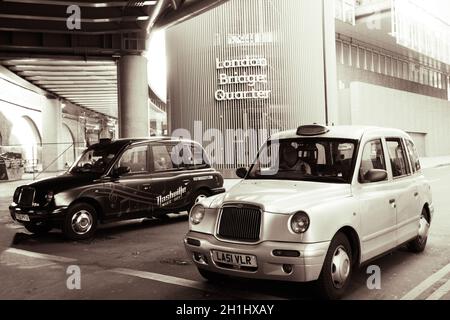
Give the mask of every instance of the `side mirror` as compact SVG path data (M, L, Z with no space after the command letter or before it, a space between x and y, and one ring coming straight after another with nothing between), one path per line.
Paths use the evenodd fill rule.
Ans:
M120 167L114 170L114 175L119 177L126 174L130 173L131 169L130 167L124 166L122 167Z
M364 179L366 181L372 183L384 181L388 178L388 174L386 170L371 169L365 174Z
M238 168L236 171L236 175L240 178L244 179L247 175L248 171L247 168Z

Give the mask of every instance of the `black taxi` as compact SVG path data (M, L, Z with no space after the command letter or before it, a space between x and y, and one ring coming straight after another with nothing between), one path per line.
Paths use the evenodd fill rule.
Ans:
M112 221L164 216L169 213L177 213L189 210L197 202L205 197L224 192L222 175L210 166L209 161L201 145L192 141L169 138L151 138L147 139L121 139L113 141L103 141L86 149L70 169L62 175L37 181L17 188L13 197L13 201L9 207L12 218L23 225L31 233L44 233L54 228L60 228L68 239L80 240L91 237L99 224Z

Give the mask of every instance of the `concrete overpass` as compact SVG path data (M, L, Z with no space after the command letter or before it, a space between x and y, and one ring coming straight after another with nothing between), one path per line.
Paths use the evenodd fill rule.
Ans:
M149 92L146 59L142 54L147 48L148 40L154 30L165 28L193 17L221 4L227 0L183 0L119 1L83 0L73 1L40 0L0 0L0 63L16 74L42 89L53 97L113 118L118 118L120 137L147 136L149 132L148 105Z

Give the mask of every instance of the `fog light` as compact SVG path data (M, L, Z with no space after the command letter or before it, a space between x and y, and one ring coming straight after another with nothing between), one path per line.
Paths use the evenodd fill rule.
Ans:
M289 264L283 264L282 268L285 273L288 274L292 273L293 269L293 266Z
M207 265L208 265L208 264L206 256L200 253L193 252L193 257L194 261L195 261L200 264Z
M300 257L300 252L295 250L286 250L276 249L278 250L273 250L273 255L279 257Z
M199 247L201 246L201 242L199 240L190 238L186 238L188 239L186 240L187 244L192 245L190 246L195 246Z

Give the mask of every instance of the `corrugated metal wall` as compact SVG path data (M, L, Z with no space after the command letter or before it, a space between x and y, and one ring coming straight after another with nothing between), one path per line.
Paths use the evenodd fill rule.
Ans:
M352 82L349 89L341 90L341 103L340 107L342 124L379 126L399 128L415 135L425 136L425 144L423 156L433 157L446 155L450 154L450 128L448 124L450 123L450 102L445 100L434 98L412 93L359 82ZM416 142L420 144L421 140Z
M283 130L295 128L299 125L316 122L325 123L325 113L322 24L322 1L300 0L231 0L225 4L194 19L173 27L167 31L168 75L168 98L170 131L180 128L188 129L194 138L194 122L202 121L203 133L212 128L218 129L225 135L225 129L256 129ZM225 101L215 101L215 90L221 89L232 91L249 90L248 84L234 84L221 86L218 79L221 72L225 72L229 75L246 73L251 74L267 74L268 82L255 84L257 90L271 90L270 99L256 99ZM236 151L243 153L238 156L233 148L227 146L213 154L216 167L225 171L250 164L257 149L266 137L262 137L255 141L237 144ZM227 60L242 59L247 56L267 59L268 67L252 67L217 71L216 66L216 57L221 61ZM203 142L204 146L212 144L207 134Z

